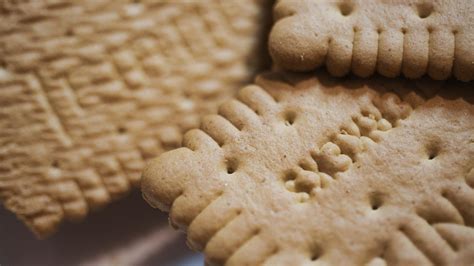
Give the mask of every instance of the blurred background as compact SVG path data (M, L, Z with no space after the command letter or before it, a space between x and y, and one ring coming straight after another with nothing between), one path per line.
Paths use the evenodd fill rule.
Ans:
M98 212L93 213L83 222L78 224L64 223L56 234L46 240L38 241L28 228L11 213L0 207L0 265L4 266L13 265L203 265L203 258L201 254L192 251L186 246L184 233L176 231L168 225L167 214L152 208L143 200L139 191L133 191L130 195Z
M169 227L167 214L152 208L144 201L138 188L130 192L129 176L139 176L142 168L133 166L133 160L126 158L110 167L131 162L129 173L107 168L107 162L118 162L122 160L116 155L125 151L145 161L161 153L179 146L181 136L186 130L198 126L200 114L215 112L219 103L231 98L239 87L252 81L256 73L272 68L266 47L273 0L119 0L79 0L70 2L57 0L0 0L0 87L10 83L17 85L8 96L19 102L0 97L0 107L5 108L8 103L13 110L2 112L5 121L0 130L8 141L0 141L0 163L4 163L0 181L0 266L16 265L203 265L203 255L187 248L185 234ZM41 242L12 212L5 209L1 203L15 196L20 199L10 200L10 210L25 214L21 202L27 207L30 196L43 193L54 182L77 180L88 178L87 171L93 168L98 171L105 169L100 188L120 199L89 215L80 223L63 222L57 233ZM35 113L47 114L36 94L50 102L71 134L74 145L61 143L54 137L47 119L33 124ZM91 134L119 140L120 145L109 145L102 139L89 136L87 130L91 124L100 129L100 134L91 129ZM56 210L62 210L60 204L71 203L53 196L50 202L42 202L44 210L56 203ZM34 102L33 108L22 110L16 107L25 101ZM26 85L31 78L44 89L33 90ZM29 164L39 168L34 171L15 171ZM76 148L89 148L92 155L78 154ZM80 112L75 112L66 99L76 104ZM49 174L61 172L65 174L50 179ZM207 3L219 4L220 8L211 8ZM103 165L95 166L98 159L103 159ZM18 186L9 180L21 180ZM36 213L29 213L30 217L37 218ZM121 146L123 138L128 145Z
M63 173L57 182L85 179L89 177L87 170L101 171L95 166L101 157L108 157L109 161L118 161L116 153L125 151L142 156L146 160L177 146L180 142L172 137L198 125L199 114L215 112L219 103L232 97L238 88L250 82L257 73L270 68L270 60L266 47L268 31L270 27L272 0L73 0L1 0L0 5L0 90L0 103L4 122L0 129L0 166L3 166L0 180L0 266L11 265L203 265L203 256L187 248L184 234L173 230L168 224L167 214L150 208L136 188L126 197L120 198L129 192L127 177L140 175L141 170L137 167L126 173L110 171L101 176L105 185L100 188L119 200L87 216L82 223L75 224L65 221L54 235L40 242L13 212L22 213L25 218L37 217L35 212L50 209L61 211L60 201L56 199L42 202L37 210L26 202L32 195L43 194L50 184L50 170ZM39 91L44 93L69 132L74 145L65 145L47 122L48 114L38 101ZM32 77L42 85L36 91L26 86ZM91 156L79 155L77 150L84 147L94 152ZM108 140L127 140L127 145L108 145ZM25 165L33 165L34 171L27 171ZM71 110L76 104L82 112ZM25 209L35 209L25 215ZM74 97L65 97L70 91ZM18 109L20 105L32 108ZM92 123L95 129L88 133Z

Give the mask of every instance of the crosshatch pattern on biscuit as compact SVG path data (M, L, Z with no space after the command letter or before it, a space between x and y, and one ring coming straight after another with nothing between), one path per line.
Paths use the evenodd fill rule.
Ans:
M322 72L313 77L281 73L268 73L257 78L256 84L243 88L235 99L221 105L218 114L205 117L200 128L187 132L183 140L184 147L163 154L149 163L143 174L142 187L145 199L153 206L170 212L170 222L174 227L186 230L188 246L203 252L209 265L300 265L313 262L336 264L402 265L417 264L465 265L474 258L472 243L474 239L474 93L461 83L439 83L428 80L414 82L394 79L350 80L344 81L332 79Z
M438 0L434 1L416 0L386 1L367 0L337 1L328 0L318 1L304 0L300 1L290 0L279 0L274 9L275 24L270 36L269 49L276 64L288 70L307 71L324 65L332 75L343 76L351 72L362 77L368 77L376 72L384 76L391 77L402 75L414 79L426 74L435 79L442 80L454 77L463 81L474 80L474 53L472 46L474 39L474 2L469 0Z
M180 145L183 131L198 125L199 115L214 112L218 104L234 95L237 88L252 79L254 72L264 64L260 51L266 1L196 1L176 3L157 1L1 1L0 8L0 196L6 208L14 212L38 235L43 237L52 233L63 219L80 220L91 210L101 208L114 199L120 198L139 183L140 174L146 160Z

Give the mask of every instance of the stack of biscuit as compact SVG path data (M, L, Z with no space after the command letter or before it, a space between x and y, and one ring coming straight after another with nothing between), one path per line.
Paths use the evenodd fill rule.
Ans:
M263 0L208 1L170 2L156 1L129 2L111 1L8 3L0 7L5 21L0 27L0 77L1 127L0 196L6 207L15 213L41 238L53 233L63 219L82 220L89 212L125 195L134 185L141 185L144 199L152 206L169 213L171 227L185 231L189 248L203 252L208 265L472 265L474 258L474 2L467 0L411 0L389 1L365 0L280 0L273 3ZM269 33L265 32L266 13L273 9L273 25ZM271 55L273 66L268 65L263 43Z

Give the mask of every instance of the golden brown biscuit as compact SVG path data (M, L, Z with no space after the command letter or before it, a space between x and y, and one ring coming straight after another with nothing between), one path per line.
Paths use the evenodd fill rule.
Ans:
M474 133L474 90L465 88L470 84L451 83L445 84L429 81L412 81L376 78L369 80L355 79L342 81L329 78L323 73L312 76L300 76L281 73L269 73L257 78L256 84L243 88L235 99L220 106L219 114L204 117L200 130L194 128L185 135L183 148L164 153L149 164L143 174L142 192L151 205L170 212L171 224L187 231L188 244L194 249L204 251L209 265L304 265L311 262L321 265L468 265L474 261Z
M426 73L434 79L443 80L453 76L460 80L467 81L474 79L474 15L474 0L389 0L385 1L375 0L280 0L274 10L276 22L272 30L269 43L269 49L276 64L288 70L304 71L311 70L324 65L332 75L343 76L350 72L362 77L367 77L377 72L388 77L403 75L409 78L418 78Z
M260 48L268 2L264 0L226 1L88 1L1 1L0 9L0 197L6 208L17 214L38 236L44 237L52 233L63 220L80 220L91 210L107 205L110 201L121 197L137 184L145 161L165 151L180 146L183 131L198 125L199 115L214 112L218 104L232 96L240 85L252 79L255 71L265 63Z

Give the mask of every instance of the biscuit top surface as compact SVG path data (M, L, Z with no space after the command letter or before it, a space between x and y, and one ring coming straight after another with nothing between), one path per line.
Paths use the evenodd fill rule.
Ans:
M208 264L253 265L261 263L269 265L296 265L318 261L322 263L362 265L366 263L411 264L465 264L474 258L474 165L474 119L473 93L458 83L444 85L428 80L415 82L382 79L337 81L319 72L318 77L293 75L282 73L270 73L259 77L254 85L243 88L237 98L221 106L218 114L205 117L200 128L189 131L184 138L184 147L164 154L151 162L144 172L142 182L144 197L151 205L170 212L172 226L187 230L189 246L204 251Z
M276 21L270 36L269 49L276 64L288 70L307 71L324 65L332 75L343 76L350 72L362 77L367 77L377 72L383 76L392 77L403 75L409 78L417 78L426 74L435 79L442 80L453 76L459 80L468 81L474 79L474 50L472 46L474 39L474 0L438 0L434 1L416 0L400 0L386 1L364 0L340 1L323 0L319 1L305 0L300 1L290 0L279 0L275 6L274 15Z

